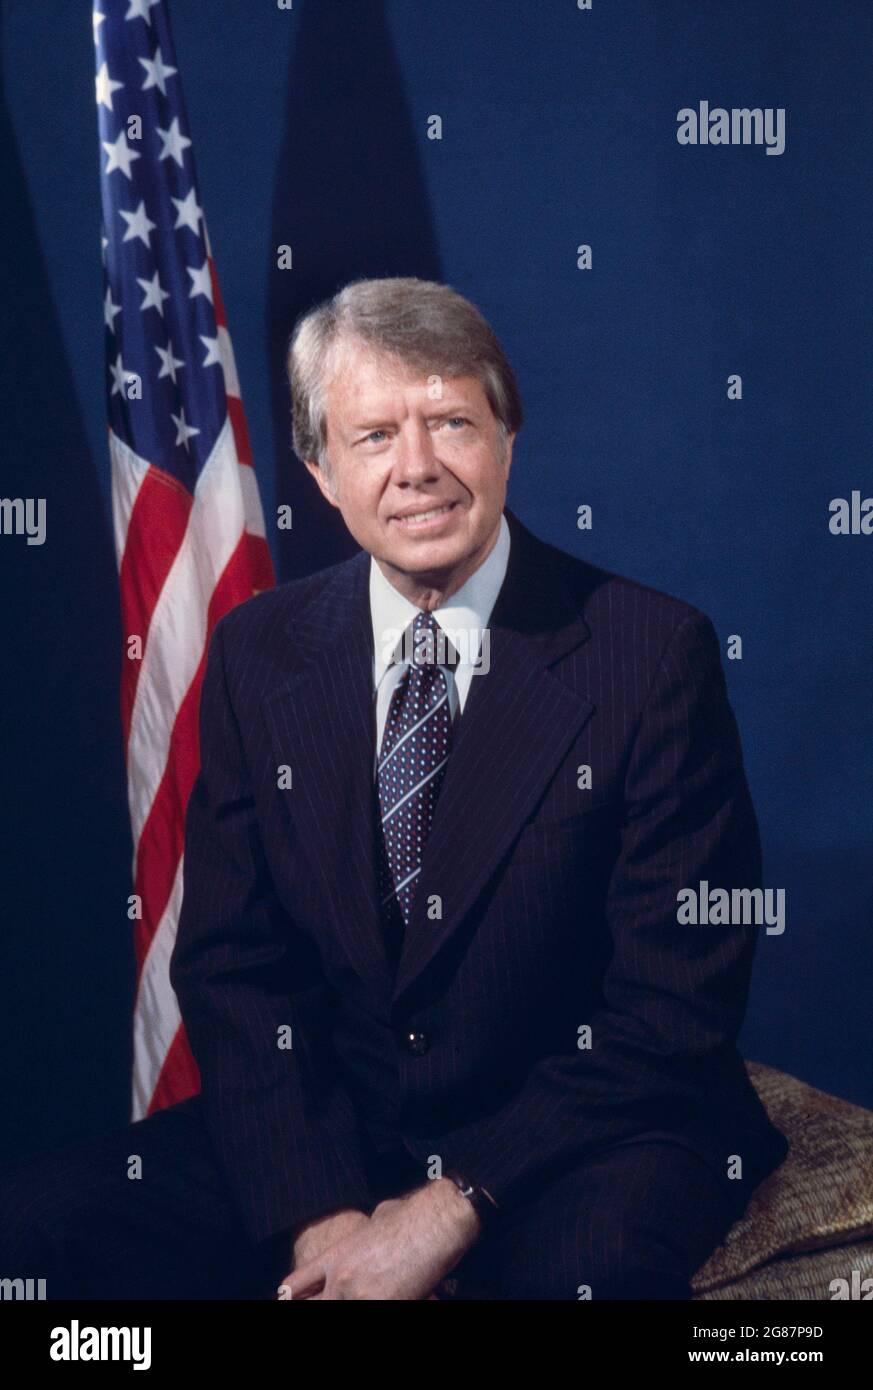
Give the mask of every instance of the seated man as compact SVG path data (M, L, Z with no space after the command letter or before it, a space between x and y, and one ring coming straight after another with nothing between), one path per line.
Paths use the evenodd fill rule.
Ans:
M445 286L411 279L357 281L298 322L290 349L295 449L362 549L350 560L252 598L216 626L201 699L201 770L187 809L183 910L170 973L202 1080L201 1095L106 1137L20 1167L5 1183L6 1268L48 1280L49 1297L276 1297L296 1299L688 1299L690 1279L788 1149L754 1092L737 1051L758 927L748 923L689 925L678 909L688 888L754 889L761 881L759 838L713 625L694 607L565 554L534 536L504 504L521 408L515 377L491 329L472 304ZM127 1181L129 1155L141 1157L142 1181Z

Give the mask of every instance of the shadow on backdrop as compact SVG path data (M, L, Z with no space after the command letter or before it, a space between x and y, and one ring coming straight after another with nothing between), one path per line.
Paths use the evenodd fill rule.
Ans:
M411 114L382 3L365 6L326 6L307 0L300 8L298 34L289 65L284 137L276 176L267 291L268 317L267 348L276 455L276 494L279 503L292 506L293 529L278 533L277 566L279 580L296 578L346 558L357 550L337 509L330 508L291 449L290 394L284 367L288 340L296 317L353 278L411 274L427 279L442 279L428 196L416 145L415 128L427 113ZM292 247L293 270L277 269L277 247Z
M4 596L2 634L5 785L2 822L4 913L2 978L14 984L5 994L0 1041L3 1071L0 1151L5 1158L48 1147L125 1122L129 1114L133 961L130 924L126 915L131 850L118 702L121 639L114 549L68 364L10 114L0 96L0 225L5 253L0 259L0 301L4 306L3 496L46 499L45 543L28 545L24 535L5 535L0 542L0 582ZM99 254L99 222L95 221L94 255Z
M747 1017L739 1039L741 1055L789 1072L816 1087L868 1108L873 1108L873 1070L870 1063L869 1001L873 995L873 867L869 851L856 845L801 847L787 839L785 822L770 824L762 817L766 885L784 887L786 922L784 935L768 935L760 928ZM764 797L758 797L759 814L764 808Z

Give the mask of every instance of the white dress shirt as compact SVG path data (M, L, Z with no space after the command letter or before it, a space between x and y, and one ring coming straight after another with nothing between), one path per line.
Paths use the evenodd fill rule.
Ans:
M444 605L433 610L433 616L456 647L460 659L456 667L442 666L448 686L449 706L453 726L463 710L482 645L482 633L487 627L506 572L510 545L510 534L505 515L501 515L498 539L486 559ZM375 560L371 556L369 589L374 645L373 683L376 727L374 770L375 779L379 751L393 692L409 660L399 647L400 638L420 610L387 580ZM452 634L460 635L459 643Z

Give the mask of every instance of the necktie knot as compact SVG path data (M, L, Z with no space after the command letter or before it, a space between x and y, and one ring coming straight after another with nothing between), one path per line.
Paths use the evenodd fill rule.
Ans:
M444 666L453 668L458 665L459 655L444 630L431 612L421 609L417 614L411 626L411 644L412 648L409 659L414 666Z

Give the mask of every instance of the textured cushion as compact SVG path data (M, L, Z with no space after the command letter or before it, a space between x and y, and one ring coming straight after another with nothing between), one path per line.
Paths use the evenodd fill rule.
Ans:
M851 1278L852 1268L863 1268L862 1278L869 1275L873 1245L873 1112L818 1090L789 1075L758 1063L748 1062L747 1071L773 1123L786 1137L791 1148L783 1163L755 1191L743 1216L730 1230L724 1244L715 1250L691 1281L694 1297L745 1298L829 1298L828 1285L831 1278ZM823 1261L794 1258L825 1250L829 1253ZM790 1291L815 1287L820 1293ZM842 1253L831 1248L844 1246Z
M871 1297L868 1289L860 1289L863 1280L873 1280L873 1242L859 1244L854 1243L773 1260L753 1270L745 1276L695 1296L696 1301L713 1300L732 1301L749 1300L832 1300L836 1297L830 1283L835 1279L846 1280L851 1290L856 1270L858 1291L851 1296L867 1300Z

